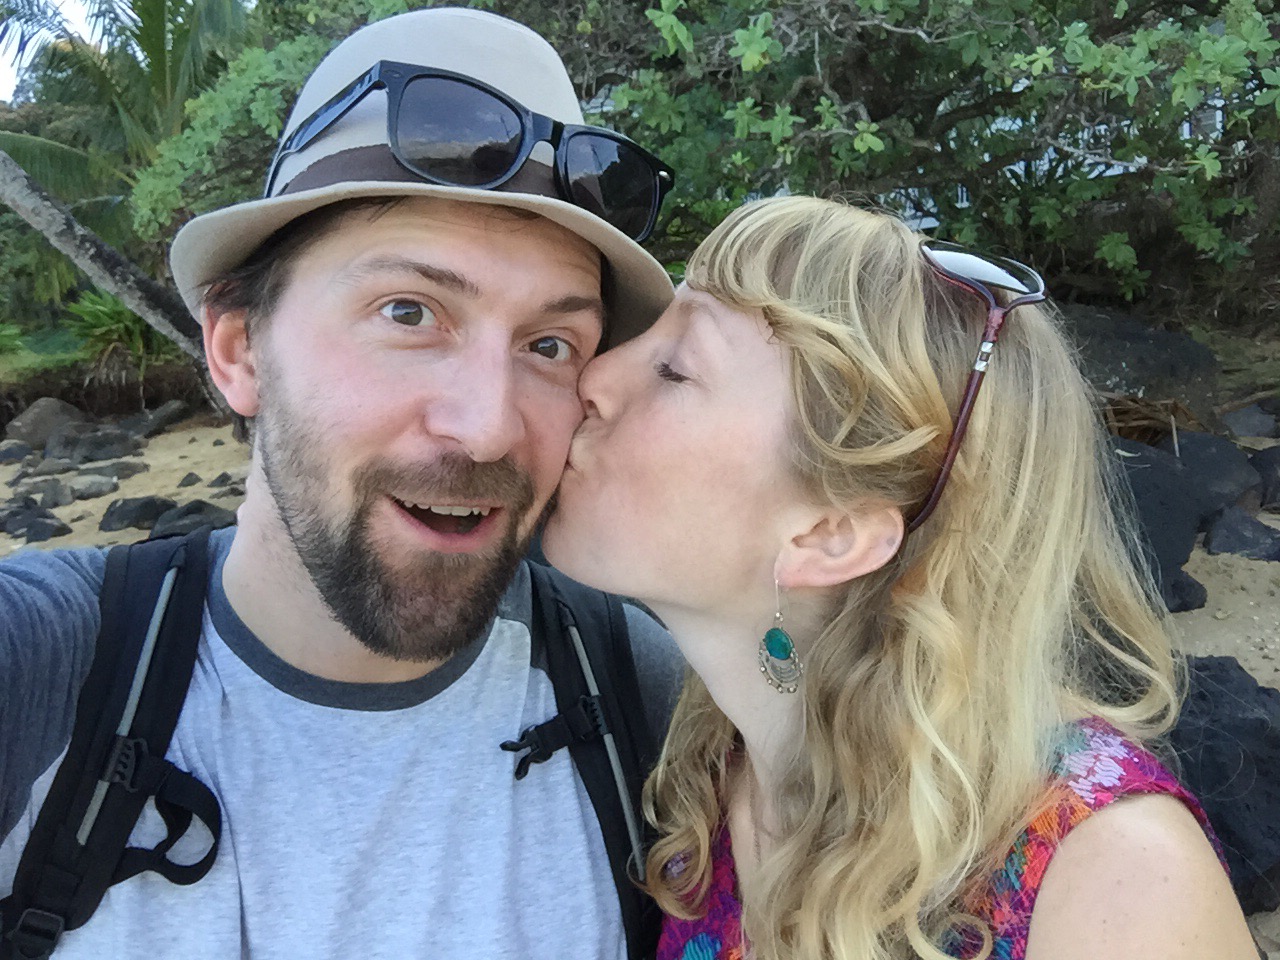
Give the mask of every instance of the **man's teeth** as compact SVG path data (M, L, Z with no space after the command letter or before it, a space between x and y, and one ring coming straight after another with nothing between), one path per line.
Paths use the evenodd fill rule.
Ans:
M464 517L475 516L485 517L490 513L492 508L430 504L421 504L403 500L408 506L446 516Z

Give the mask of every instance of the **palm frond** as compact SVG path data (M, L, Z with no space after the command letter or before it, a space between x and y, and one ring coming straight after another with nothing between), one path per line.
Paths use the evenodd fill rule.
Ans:
M29 44L70 35L69 27L57 4L48 0L0 0L0 51L13 51L15 60L23 60Z
M59 91L65 100L101 107L104 126L110 128L112 135L102 138L120 143L133 159L150 159L158 138L155 126L157 105L148 86L148 79L143 67L125 52L117 49L104 52L93 45L79 40L60 41L48 54L51 67L57 69Z
M167 99L171 88L170 51L171 35L177 25L171 22L177 4L171 4L166 0L132 0L131 6L134 16L129 32L129 38L136 47L136 54L151 82L152 95Z
M165 133L156 130L157 124L149 118L134 113L129 110L127 101L121 101L116 103L117 122L124 137L127 151L131 158L137 162L144 163L154 160L156 146Z
M46 96L50 95L62 102L104 107L111 103L114 93L111 67L106 61L106 54L96 46L80 38L67 37L48 42L41 51L44 64L42 85Z
M240 50L247 32L247 21L243 0L192 0L181 31L175 31L171 52L178 66L176 90L182 91L182 100L187 99L203 87L212 69L228 61Z
M102 158L85 151L34 135L12 132L0 132L0 149L11 156L28 174L63 201L74 201L125 188L128 183L115 171L110 169Z
M129 38L138 19L137 13L131 0L90 0L86 18L90 28L91 38L100 43L105 48L113 48Z

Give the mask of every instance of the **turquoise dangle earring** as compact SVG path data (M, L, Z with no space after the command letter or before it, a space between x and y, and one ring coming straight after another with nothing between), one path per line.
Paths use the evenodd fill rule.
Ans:
M782 626L783 619L778 582L775 578L775 592L776 608L774 624L764 635L759 644L758 657L761 671L769 685L781 693L795 693L803 673L803 666L797 657L792 639Z

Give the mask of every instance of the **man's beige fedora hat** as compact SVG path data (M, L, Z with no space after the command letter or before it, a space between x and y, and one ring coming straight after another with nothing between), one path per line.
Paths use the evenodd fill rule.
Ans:
M526 210L551 220L593 244L607 260L612 278L610 343L620 342L646 329L670 301L674 289L663 267L633 240L594 214L559 197L554 185L549 144L538 144L518 175L497 189L464 188L426 183L394 160L388 143L386 93L380 89L369 92L350 112L300 152L284 158L268 197L204 214L184 225L173 242L170 257L173 277L188 308L199 322L206 284L245 261L273 233L300 216L341 200L379 197L433 197ZM369 25L342 41L318 66L301 91L282 135L282 141L320 106L382 59L454 71L495 87L533 111L570 124L583 124L583 115L567 71L549 43L527 27L491 13L455 8L435 8L403 14Z

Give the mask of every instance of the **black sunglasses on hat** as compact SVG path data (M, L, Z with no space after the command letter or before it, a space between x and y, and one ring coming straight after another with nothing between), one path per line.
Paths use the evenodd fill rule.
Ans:
M386 89L388 140L393 157L404 167L431 184L493 190L516 176L537 143L546 142L554 149L554 183L562 198L592 213L638 242L645 240L653 230L662 201L674 182L674 171L627 137L603 128L565 123L532 111L482 81L450 71L381 60L312 113L280 145L268 172L264 195L269 198L282 160L306 147L354 107L371 90Z

